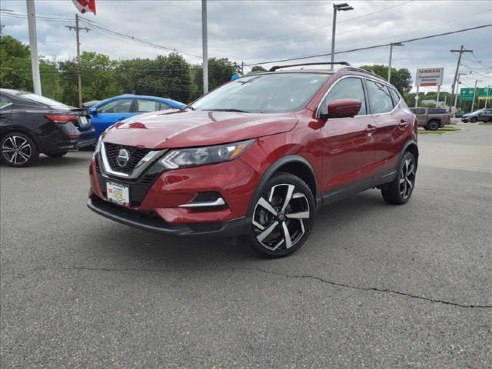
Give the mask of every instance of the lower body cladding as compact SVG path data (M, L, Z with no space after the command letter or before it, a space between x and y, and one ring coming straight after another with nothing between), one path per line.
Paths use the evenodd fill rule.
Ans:
M99 153L92 161L90 168L91 189L87 206L93 211L107 218L133 227L172 235L187 236L200 236L207 235L220 237L238 235L248 232L248 224L247 215L249 206L259 174L240 159L219 164L166 171L159 161L153 164L138 178L131 180L105 173Z

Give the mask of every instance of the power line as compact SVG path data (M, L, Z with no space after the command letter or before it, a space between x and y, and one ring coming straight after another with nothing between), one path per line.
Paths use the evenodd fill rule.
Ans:
M425 36L406 40L392 42L395 43L406 43L438 37L450 35L483 28L490 27L492 26L492 24L488 24L484 25L471 27L459 30L447 32ZM330 56L332 53L324 53L322 54L296 57L277 60L259 62L255 63L250 63L244 65L246 66L251 66L260 65L290 61L310 59L312 58ZM367 50L390 46L391 43L382 44L376 45L335 52L334 54L340 54L349 53L357 51Z
M192 57L201 59L203 57L192 54L173 48L161 45L156 44L148 41L143 40L132 35L127 34L107 28L99 25L93 21L80 17L81 21L86 24L117 36L137 42L156 48L165 50L178 53Z

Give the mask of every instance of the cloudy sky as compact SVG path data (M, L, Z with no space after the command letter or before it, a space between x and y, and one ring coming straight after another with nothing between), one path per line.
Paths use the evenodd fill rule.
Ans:
M479 86L492 85L492 26L450 35L409 42L407 40L479 26L492 24L492 0L450 0L402 1L348 0L335 3L348 2L355 10L337 13L336 52L403 41L405 46L393 48L393 67L409 69L415 79L416 68L444 67L445 74L443 90L450 90L456 67L458 54L449 52L463 45L474 53L463 53L461 72L462 87L473 87L477 79ZM208 40L210 57L226 58L246 65L245 70L257 63L330 53L334 2L327 0L208 0ZM116 59L154 57L174 51L180 52L191 63L201 63L202 46L201 31L201 0L168 1L164 0L96 0L97 16L87 13L81 26L89 28L89 32L81 31L81 50L102 53ZM64 26L74 24L76 8L71 0L35 0L37 23L39 54L56 61L74 57L76 53L75 33ZM28 43L28 32L25 0L2 0L0 18L3 33ZM336 60L348 61L355 66L366 64L388 64L389 46L345 53L336 56ZM307 62L330 61L329 56L304 60ZM267 68L276 63L263 65ZM138 40L153 44L149 45Z

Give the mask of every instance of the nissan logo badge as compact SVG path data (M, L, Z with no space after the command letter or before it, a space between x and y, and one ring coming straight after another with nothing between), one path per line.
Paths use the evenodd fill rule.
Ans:
M124 168L128 163L130 158L130 154L128 150L122 148L122 149L119 150L118 155L116 159L117 165L122 168Z

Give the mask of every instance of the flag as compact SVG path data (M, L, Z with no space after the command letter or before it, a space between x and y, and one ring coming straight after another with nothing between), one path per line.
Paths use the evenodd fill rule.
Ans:
M95 0L72 0L77 9L83 14L88 11L92 12L92 13L96 14L96 11Z

